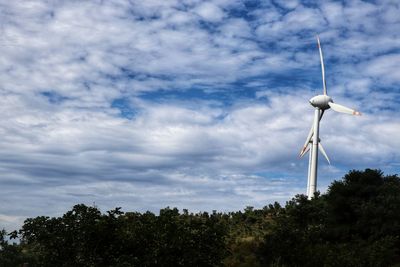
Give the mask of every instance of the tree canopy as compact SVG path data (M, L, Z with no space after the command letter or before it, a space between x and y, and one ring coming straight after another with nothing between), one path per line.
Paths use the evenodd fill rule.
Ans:
M24 262L31 266L209 266L249 267L266 266L396 266L400 266L400 178L396 175L384 175L381 171L367 169L363 171L352 170L340 180L332 183L325 194L316 193L310 201L303 195L297 195L283 206L278 203L270 204L261 209L248 207L241 211L225 213L211 212L190 213L186 210L180 211L176 208L161 209L159 215L149 212L123 212L120 207L102 214L98 208L79 204L60 217L52 217L42 216L26 219L22 228L9 234L13 238L18 237L21 242L11 244L4 230L0 232L0 266L21 266Z

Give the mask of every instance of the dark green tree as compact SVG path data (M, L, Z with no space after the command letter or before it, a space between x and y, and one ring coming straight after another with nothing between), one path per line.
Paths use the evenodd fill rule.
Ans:
M363 171L351 171L340 181L333 182L326 194L321 196L317 194L312 200L308 200L306 196L300 195L287 203L285 209L274 217L275 224L265 238L262 254L265 266L389 266L399 262L400 215L398 211L400 207L400 179L396 176L384 176L381 171L367 169Z
M159 217L150 212L142 213L122 213L119 208L103 214L96 208L79 204L59 218L37 217L26 220L20 232L22 246L26 252L35 256L30 262L30 266L169 266L221 266L225 253L225 241L226 229L220 219L221 215L216 213L180 214L178 209L161 209Z
M29 260L28 256L23 253L21 246L15 243L10 244L8 240L10 236L12 237L16 235L14 233L8 234L4 229L0 231L0 267L2 267L21 266L24 262L29 261Z
M148 212L122 212L120 207L102 214L96 207L89 207L83 204L77 205L60 217L53 218L42 216L27 219L19 232L20 244L8 244L5 231L1 231L0 246L0 266L17 266L24 262L28 262L30 267L39 266L138 266L142 267L169 266L215 266L238 267L279 266L393 266L400 263L400 179L396 175L386 176L379 170L366 169L365 171L351 171L341 180L332 183L326 194L321 195L317 193L311 201L305 195L297 195L282 208L278 203L259 209L248 207L242 211L225 213L211 212L190 213L185 209L181 214L177 208L163 208L158 215ZM17 237L15 231L12 236Z

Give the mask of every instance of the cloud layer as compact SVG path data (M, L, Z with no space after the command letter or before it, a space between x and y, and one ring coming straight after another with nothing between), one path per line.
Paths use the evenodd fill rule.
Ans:
M321 191L352 168L380 168L386 172L399 173L400 143L395 137L399 131L400 38L399 3L390 1L306 4L299 1L133 1L43 1L0 1L0 45L2 52L0 59L0 133L0 181L3 190L0 199L0 226L12 229L28 216L59 214L79 202L97 205L104 210L120 205L126 210L156 210L167 205L196 210L234 210L250 205L260 207L272 201L284 201L296 194L305 192L307 160L296 159L311 124L313 112L307 100L322 90L319 58L314 36L319 33L324 51L328 89L335 102L360 109L365 115L359 118L327 112L321 125L321 139L334 165L328 166L321 158L319 183Z

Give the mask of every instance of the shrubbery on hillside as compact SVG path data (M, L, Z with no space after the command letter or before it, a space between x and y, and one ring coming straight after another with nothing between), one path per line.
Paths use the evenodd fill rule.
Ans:
M243 211L226 213L204 213L192 214L185 210L181 213L175 208L161 209L159 216L152 213L123 212L118 208L103 214L96 208L79 204L59 218L39 217L27 219L20 231L11 233L14 237L18 235L21 241L19 245L7 243L4 230L0 236L0 266L19 266L24 262L28 262L30 266L225 266L255 267L260 266L391 266L400 263L400 180L396 175L384 176L381 171L368 169L364 171L350 171L342 180L333 182L326 193L322 195L316 194L312 200L308 200L304 195L298 195L282 207L277 203L259 209L247 208Z

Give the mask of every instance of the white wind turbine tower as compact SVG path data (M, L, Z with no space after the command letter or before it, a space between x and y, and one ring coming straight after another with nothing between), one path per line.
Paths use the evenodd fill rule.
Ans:
M300 153L300 158L310 150L308 173L307 195L310 200L313 197L316 190L317 178L318 151L319 149L324 156L330 165L330 161L325 151L320 142L319 135L319 124L325 111L331 107L334 111L354 115L361 115L361 113L357 111L338 104L334 103L331 97L327 95L326 83L325 78L325 72L323 59L323 55L320 43L319 37L317 36L318 45L320 57L322 74L323 90L323 94L315 96L309 100L310 104L315 107L314 116L314 121L307 138L302 149Z

